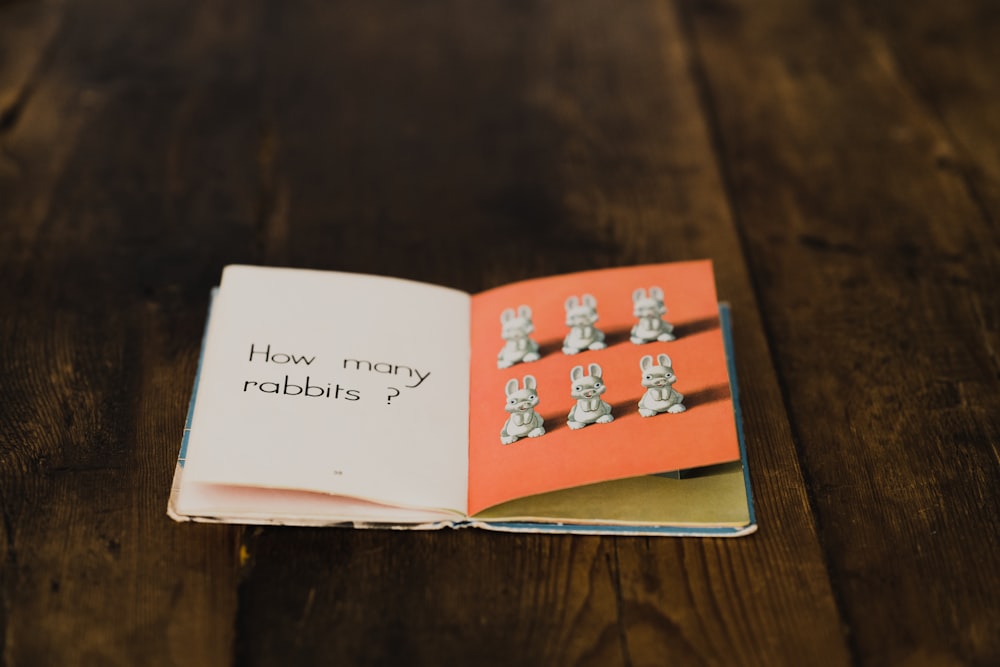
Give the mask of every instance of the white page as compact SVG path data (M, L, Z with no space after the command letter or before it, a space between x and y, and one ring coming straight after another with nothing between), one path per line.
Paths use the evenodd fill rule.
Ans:
M469 360L469 295L452 289L391 278L345 273L243 266L227 266L212 310L184 471L184 483L215 484L316 491L406 507L465 510L467 500ZM180 506L180 511L196 513L198 508Z
M441 522L461 520L463 515L438 511L393 507L347 497L307 491L256 488L226 485L187 483L180 482L167 512L175 519L298 525L328 525L343 522L353 522L397 525L416 525L415 527L439 527ZM184 507L200 509L195 514L180 512ZM183 471L176 470L177 480L183 479Z

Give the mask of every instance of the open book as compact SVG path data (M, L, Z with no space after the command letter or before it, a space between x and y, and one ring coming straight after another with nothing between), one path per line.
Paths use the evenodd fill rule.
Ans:
M516 531L681 535L742 535L756 529L744 456L726 307L719 307L709 260L590 271L518 282L474 295L439 286L386 277L336 272L234 265L226 268L214 296L168 510L173 519L244 523L410 528L469 526Z

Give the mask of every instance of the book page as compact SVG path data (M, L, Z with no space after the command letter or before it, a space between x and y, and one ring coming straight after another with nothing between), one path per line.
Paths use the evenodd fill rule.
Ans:
M318 492L391 506L464 512L467 494L468 362L469 295L442 287L391 278L332 272L241 266L227 266L211 314L184 466L183 483ZM190 503L212 494L181 493L179 512L197 512Z
M676 473L645 475L587 485L511 500L478 513L475 519L487 521L544 521L573 524L602 525L697 527L740 527L749 525L751 517L743 469L738 461L690 471L683 479Z
M740 453L711 262L699 261L591 271L521 282L473 296L470 425L469 514L516 498L601 482L738 461ZM531 332L525 337L516 330L530 308ZM665 387L654 384L670 367L673 383ZM534 378L534 389L525 389L527 376ZM517 381L514 395L508 395L511 381ZM538 403L525 410L533 394ZM667 355L669 366L663 366L661 355ZM641 289L641 303L632 300ZM640 364L649 357L646 371Z

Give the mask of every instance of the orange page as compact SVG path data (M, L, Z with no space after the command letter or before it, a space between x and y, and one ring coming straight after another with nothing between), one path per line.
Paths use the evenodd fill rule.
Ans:
M711 262L707 260L591 271L508 284L472 297L469 483L469 515L510 499L607 480L699 467L739 459L739 449ZM658 412L646 418L640 415L639 403L646 393L640 361L646 354L656 360L661 353L669 356L676 379L671 388L683 395L684 412ZM630 340L638 320L634 315L633 292L642 287L648 308L653 286L661 289L667 312L661 319L672 326L675 340L634 343ZM569 427L567 417L578 401L571 395L574 385L587 389L595 382L588 377L591 364L599 364L605 392L598 397L609 406L613 420L586 421L603 412L593 398L585 398L576 430ZM602 350L597 336L581 325L568 345L587 348L570 355L562 351L568 333L566 303L573 296L578 323L587 320L588 308L584 295L592 295L598 317L593 326L604 335ZM537 347L538 359L531 361L532 343L507 342L502 336L522 327L520 306L529 306L534 330L528 337ZM508 400L512 397L519 407L531 398L525 394L537 395L538 403L531 409L542 421L543 434L537 436L536 422L521 413L508 429ZM648 325L636 333L643 339L656 335L658 324ZM525 375L535 377L535 391L525 390ZM524 434L511 444L502 444L502 435ZM585 377L572 380L571 370L582 365ZM509 398L506 389L510 380L517 379L517 390Z

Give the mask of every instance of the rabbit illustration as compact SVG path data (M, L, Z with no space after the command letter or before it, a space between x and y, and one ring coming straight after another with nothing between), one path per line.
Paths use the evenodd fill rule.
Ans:
M533 410L539 400L536 388L536 379L531 375L525 375L523 379L524 386L520 389L516 378L509 379L505 386L506 400L505 410L511 413L500 434L501 443L505 445L513 443L525 436L533 438L544 435L543 418Z
M499 369L507 368L519 362L531 362L540 358L538 344L529 337L534 330L532 319L532 311L528 305L520 305L516 313L512 308L505 309L501 314L501 336L506 341L499 353L497 364Z
M638 317L638 322L631 328L630 341L635 344L641 344L656 341L671 341L676 339L673 333L675 327L661 318L668 311L663 302L663 291L658 287L650 287L648 296L643 288L636 289L632 295L634 317Z
M590 375L584 375L583 366L575 366L571 371L570 375L572 383L571 396L576 399L576 404L571 410L568 416L567 425L572 429L579 429L589 424L611 422L614 418L611 413L612 407L599 397L607 390L602 379L602 368L597 364L591 363L588 368Z
M684 412L686 408L682 403L684 396L671 387L676 381L670 357L665 354L659 354L655 366L651 355L644 355L640 361L640 367L643 373L641 382L642 386L648 388L638 403L640 416L649 417L665 412L674 413Z
M566 324L570 330L563 343L562 351L566 354L571 355L588 349L593 350L598 350L606 347L604 334L593 326L598 319L596 298L589 294L584 294L581 300L574 296L568 298L565 304L566 316Z

